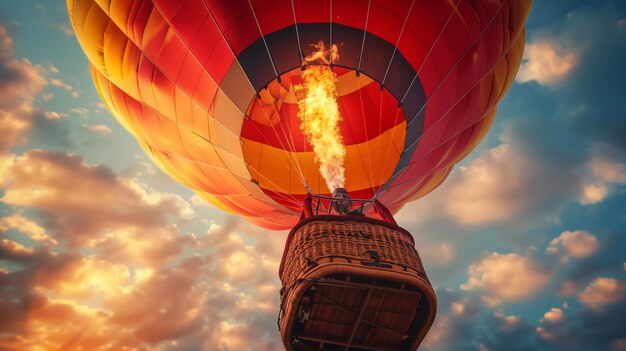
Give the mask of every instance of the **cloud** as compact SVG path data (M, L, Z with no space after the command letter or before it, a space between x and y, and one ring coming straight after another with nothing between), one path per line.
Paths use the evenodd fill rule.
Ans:
M430 243L426 243L423 245L419 245L419 249L421 257L424 261L434 265L441 266L447 266L454 262L456 258L456 254L454 246L449 243L446 242L438 244Z
M62 118L67 117L67 115L56 112L45 111L42 113L44 118L48 120L56 120Z
M439 315L436 319L433 325L426 336L422 343L422 347L428 349L435 349L440 348L443 343L447 341L449 342L452 334L450 324L454 321L449 317L444 315L443 317L440 312Z
M448 289L436 291L438 299L438 315L431 329L428 333L421 346L427 350L455 350L468 349L472 345L477 331L473 326L471 321L475 321L480 318L483 307L481 303L475 299L462 297L459 292Z
M111 130L108 126L104 125L90 125L84 124L83 123L82 128L91 132L103 135L110 134Z
M134 158L141 167L136 171L136 177L140 177L143 173L145 171L148 175L153 176L159 174L156 172L154 163L152 161L146 160L147 158L145 154L134 154ZM193 197L190 200L193 205L197 207L199 205L195 201ZM204 201L199 196L198 197L199 200ZM205 207L209 207L208 203Z
M626 184L626 167L623 163L616 162L605 157L597 156L590 160L588 165L594 178L605 183L609 183Z
M59 119L63 116L55 112L44 112L32 105L35 99L44 87L48 85L46 77L46 71L43 67L34 64L27 60L14 57L13 40L4 26L0 25L0 130L2 130L2 138L0 138L0 155L7 152L13 148L34 140L38 143L43 143L48 147L52 146L66 148L73 146L68 137L68 125Z
M170 263L170 267L160 266L135 270L133 274L127 265L114 263L92 255L84 257L64 254L56 255L44 250L33 250L19 260L28 268L20 272L5 273L2 279L3 285L11 288L0 292L0 311L11 311L2 320L3 333L0 337L0 349L35 349L41 347L56 349L64 348L101 350L136 349L145 349L167 340L188 334L199 327L204 317L203 305L209 287L202 280L201 270L204 260L194 257L184 259L178 265L166 260L162 264ZM18 259L14 256L2 255L13 261Z
M561 43L556 40L549 38L541 38L525 46L522 64L515 80L522 83L530 81L535 81L541 84L549 85L557 83L563 79L576 65L578 61L578 55L577 51L566 47Z
M596 155L590 159L586 165L589 173L585 182L582 186L580 198L580 203L584 205L596 204L604 200L617 186L626 184L626 166L622 163L611 159L603 155Z
M0 250L3 254L2 257L21 257L28 256L33 253L33 250L17 242L7 239L0 239Z
M138 226L132 226L105 231L101 234L89 239L86 243L83 244L85 248L98 249L102 255L112 262L129 263L151 266L164 261L173 259L182 253L185 247L195 247L197 240L195 236L191 234L180 235L177 227L173 225L161 225L163 226L151 228L151 236L145 236L146 230Z
M23 133L28 146L31 148L41 148L61 150L71 150L75 148L74 142L70 137L70 126L66 118L67 115L54 112L43 111L37 109L33 110L28 118L31 120L31 127Z
M499 137L501 144L480 154L451 177L444 207L447 213L462 224L469 225L478 225L496 222L505 222L509 225L533 219L554 220L558 217L563 206L578 194L582 176L574 172L585 160L584 155L576 154L562 144L553 143L552 126L540 125L530 118L509 120L503 123L504 129ZM567 137L563 136L563 142L567 142Z
M33 64L27 59L18 60L13 55L13 41L5 27L0 24L0 128L2 132L2 138L0 138L0 153L8 151L11 147L25 143L25 132L31 128L33 123L32 117L35 110L31 104L35 97L47 83L43 75L44 71L42 67Z
M190 199L192 204L197 207L209 207L209 205L206 200L202 199L199 195L195 194ZM153 169L152 172L154 172ZM149 171L148 171L149 173L151 172Z
M596 252L599 246L599 241L594 235L588 232L579 230L574 232L568 231L561 233L559 237L552 240L549 245L547 251L556 253L562 249L565 250L566 254L574 258L584 258L589 256Z
M563 206L579 199L581 187L586 177L578 171L588 159L584 153L573 152L568 146L569 136L563 134L559 143L554 142L554 132L560 127L548 125L552 122L537 123L536 116L523 117L507 120L501 124L504 128L499 137L499 145L483 151L473 159L456 168L442 186L426 198L408 206L409 210L401 212L399 218L410 223L420 220L433 222L433 227L441 227L442 216L452 220L464 228L506 223L507 228L523 226L545 221L558 222ZM414 213L425 214L416 217Z
M0 284L8 289L0 290L0 325L0 349L67 348L101 350L136 349L191 350L233 350L250 348L269 351L280 349L275 322L278 305L279 282L276 275L284 241L284 233L268 236L266 231L253 227L234 216L228 216L223 225L213 225L205 234L180 233L178 225L169 224L166 219L180 221L181 206L163 206L171 197L147 189L100 166L88 165L78 156L32 150L15 158L4 177L5 200L19 198L24 211L45 219L38 224L29 217L17 214L1 219L0 228L13 231L18 240L6 239L0 242L0 257L11 266L20 269L0 270ZM160 221L143 226L141 220L118 220L103 207L134 203L138 212L148 212ZM31 247L21 243L20 235L32 237L45 235L55 240L48 245ZM79 195L91 187L106 188L111 195L85 200ZM77 211L76 215L99 217L96 222L86 227L74 218L56 218ZM71 172L74 188L68 188L63 181ZM55 193L65 189L62 201L54 203ZM39 194L22 196L29 187ZM109 221L120 222L115 228L103 225ZM53 215L53 204L60 210ZM41 175L35 183L32 175ZM64 245L67 240L75 247ZM91 204L100 201L101 207Z
M626 139L622 137L626 132L626 119L618 117L626 115L626 105L622 100L626 93L626 87L623 83L626 78L626 70L622 69L626 56L626 46L614 44L626 41L626 32L616 24L625 17L626 11L618 2L608 1L602 4L586 7L568 13L565 22L557 24L553 23L549 29L533 34L542 37L546 36L580 49L576 67L560 82L558 91L554 92L554 97L558 99L562 116L569 115L563 122L563 126L577 133L581 141L585 140L606 145L616 150L623 156L626 152ZM569 111L575 112L568 115ZM584 107L581 111L580 106Z
M493 331L490 333L485 333L480 340L480 347L484 350L514 350L525 351L536 350L536 346L532 337L534 329L530 324L518 316L512 315L507 315L501 312L496 312L489 320L487 326Z
M608 196L609 192L605 185L585 184L581 190L580 199L580 203L584 205L595 204L600 202Z
M580 351L592 350L613 351L618 350L626 336L623 326L623 316L626 311L626 300L622 298L618 299L616 293L620 285L623 290L623 282L615 281L611 278L598 278L585 289L587 302L593 304L588 306L583 303L584 309L569 309L565 311L555 308L545 314L536 330L540 345L547 346L549 350Z
M170 239L159 230L132 234L133 238L106 234L96 235L104 241L80 251L65 252L62 246L30 248L11 240L0 241L0 257L23 269L12 271L0 270L0 284L8 289L0 290L0 328L4 331L0 337L0 349L35 349L39 347L103 350L137 349L190 350L243 350L251 346L259 350L280 350L275 322L278 305L278 284L276 276L279 254L270 248L283 238L262 236L261 230L250 235L238 232L239 220L229 226L213 227L210 233L197 237L191 234L179 236L171 225ZM242 253L257 265L241 273L230 267L224 267L224 262L242 257ZM130 248L127 255L112 251L107 241L119 241L120 247L142 241L141 247ZM151 241L158 247L179 247L174 254L160 253L145 246ZM245 243L263 240L253 247ZM152 251L154 256L150 259L142 257ZM190 249L194 249L195 254L185 255Z
M194 214L190 204L177 195L156 191L132 178L123 177L106 167L88 163L81 156L60 152L32 149L36 143L60 143L67 131L61 114L37 109L32 103L47 83L69 91L70 86L60 80L48 80L43 76L49 72L25 60L18 60L13 56L11 36L0 26L0 123L3 133L0 143L0 199L2 210L0 217L0 256L2 263L0 270L0 349L15 350L37 349L142 350L214 350L243 349L251 345L260 350L279 350L275 320L278 309L279 284L276 274L284 242L284 233L268 236L266 231L260 230L227 216L230 222L198 235L182 230ZM26 151L12 155L11 149L26 144Z
M52 293L57 296L62 296L66 299L78 299L92 295L109 296L125 293L125 287L130 284L130 272L126 265L114 263L94 256L87 256L75 260L60 273L46 283L42 280L38 281L37 285L47 291Z
M60 88L65 90L70 93L71 93L71 96L75 97L79 97L79 93L75 90L73 86L64 82L57 78L52 78L51 80L50 78L50 83L52 86Z
M540 322L551 323L553 324L562 323L565 321L565 316L560 308L551 308L551 310L545 313L543 318L542 318Z
M79 107L75 108L71 108L70 111L76 113L76 114L84 119L87 119L90 111L87 108L83 107Z
M179 265L170 269L163 269L154 272L136 283L132 290L124 294L118 294L108 298L105 305L113 312L108 322L115 327L134 329L133 336L148 344L154 344L164 340L170 340L201 326L203 318L202 307L210 287L206 283L199 280L202 276L196 273L204 267L204 260L199 257L191 257L186 259Z
M35 65L26 59L18 59L14 57L13 40L4 26L0 25L0 105L4 109L16 108L24 101L32 101L34 97L47 83L43 75L45 71L41 66Z
M30 219L25 217L20 214L15 214L0 218L0 232L6 232L9 230L14 229L28 236L30 239L40 243L56 245L57 241L52 238L47 234L45 229L35 222Z
M69 37L73 37L75 36L73 28L68 24L64 23L59 24L54 26L59 29L63 34Z
M261 241L257 237L254 241L255 245L250 242L246 243L245 238L249 241L253 238L249 235L244 236L232 229L238 227L240 222L236 221L233 228L228 223L224 225L212 224L206 236L200 239L201 247L211 248L215 252L219 268L216 272L216 276L219 280L227 283L231 282L256 281L261 282L275 279L278 271L284 238L278 235Z
M109 338L104 333L111 332L109 328L102 328L107 316L99 310L68 300L55 298L49 299L38 296L32 302L32 307L29 312L28 321L23 327L29 332L11 339L5 336L0 340L0 346L10 350L37 349L44 345L53 348L71 348L79 345L91 349L105 349ZM99 329L103 333L99 335L91 331ZM65 323L72 320L70 324Z
M0 110L0 126L3 132L3 138L0 139L0 153L3 153L7 151L11 148L17 145L24 144L26 140L24 136L25 132L31 127L32 123L30 119L30 113L32 110L23 111L27 108L21 108L21 109L12 113Z
M617 276L624 273L623 248L626 243L626 238L623 231L608 230L603 236L598 238L599 244L596 252L567 266L561 266L565 271L559 293L563 296L567 297L572 296L584 290L599 276ZM564 247L559 247L559 251L564 251Z
M525 202L521 200L526 192L524 188L525 178L528 174L525 170L532 166L528 163L527 158L509 145L503 144L487 152L477 159L471 162L466 166L460 167L449 189L448 195L450 199L445 208L446 212L462 224L469 225L477 225L495 221L506 220L524 208Z
M92 234L134 226L147 230L164 225L168 217L175 216L190 218L193 214L191 206L178 195L155 192L134 180L121 178L105 167L87 164L80 156L41 150L31 150L14 158L4 171L0 180L0 186L6 189L0 200L7 205L38 209L48 225L73 244L85 244Z
M477 262L469 266L468 270L469 278L467 282L461 285L462 290L479 290L488 296L493 297L507 301L517 301L525 299L535 294L546 286L552 275L551 271L544 267L533 257L523 256L515 253L505 254L494 253L484 257Z
M461 350L465 351L476 350L495 350L528 351L537 349L533 336L534 328L519 316L509 315L500 310L494 311L487 309L481 300L474 297L465 297L459 292L448 289L437 291L438 301L438 315L432 328L427 335L420 349L431 351L438 350Z
M606 306L621 300L626 295L626 284L614 278L597 278L583 291L578 296L581 303L587 308L595 310L600 310Z
M542 340L547 341L552 343L560 341L567 336L567 321L566 317L563 312L560 308L551 308L551 310L545 313L543 317L540 321L540 325L536 329L537 334Z

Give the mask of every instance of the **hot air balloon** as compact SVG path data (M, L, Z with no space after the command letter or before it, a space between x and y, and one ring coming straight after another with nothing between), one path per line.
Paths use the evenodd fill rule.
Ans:
M291 229L279 274L283 283L279 326L287 350L415 350L435 318L436 300L410 234L395 223L392 216L408 202L421 198L443 182L457 163L472 151L486 134L496 114L497 105L511 85L521 61L530 0L397 0L272 0L66 0L77 39L90 62L94 83L105 104L161 169L218 208L237 214L266 229ZM333 76L332 107L319 107L319 114L335 115L334 124L318 137L334 134L342 149L335 154L342 160L323 170L321 157L329 154L315 149L316 140L304 126L311 121L303 110L311 107L309 76L318 66ZM326 172L336 172L338 182L329 182Z

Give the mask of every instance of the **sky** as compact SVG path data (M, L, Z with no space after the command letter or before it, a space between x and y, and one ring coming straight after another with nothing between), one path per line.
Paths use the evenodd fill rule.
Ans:
M73 35L64 1L0 0L0 350L282 350L276 323L279 300L278 267L287 233L266 231L205 204L193 192L174 182L151 163L129 133L109 114L93 87L87 61ZM523 62L514 84L500 105L497 118L488 136L470 156L456 166L446 183L426 197L406 206L395 219L411 232L438 297L438 316L421 350L612 350L626 350L626 95L626 1L539 0L535 2L527 23L527 42Z

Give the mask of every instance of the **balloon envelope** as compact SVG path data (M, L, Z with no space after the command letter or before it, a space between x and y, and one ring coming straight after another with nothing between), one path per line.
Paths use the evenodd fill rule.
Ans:
M172 177L191 188L214 206L240 215L263 228L282 229L291 227L299 218L302 201L307 192L330 195L318 170L314 154L298 124L296 86L302 83L301 63L319 41L338 46L340 61L330 63L337 76L337 99L342 119L339 126L346 149L345 169L347 190L356 198L376 197L395 213L406 203L426 195L444 181L454 165L468 154L486 134L495 115L497 105L512 83L520 63L524 44L524 24L532 2L526 1L344 0L340 1L288 0L263 1L257 0L134 0L67 0L71 19L78 39L92 66L93 79L100 95L116 118L134 135L153 161Z

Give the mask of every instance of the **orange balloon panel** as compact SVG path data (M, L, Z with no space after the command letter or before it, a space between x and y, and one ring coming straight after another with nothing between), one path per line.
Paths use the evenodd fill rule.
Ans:
M330 67L336 74L337 105L342 118L337 126L346 148L345 168L346 188L355 199L376 197L395 212L407 202L426 195L444 181L454 165L474 149L487 132L495 116L497 105L512 83L521 60L524 43L524 24L532 2L526 1L341 0L332 2L317 0L278 0L269 2L257 0L67 0L70 17L79 42L91 64L95 85L112 114L135 136L150 158L173 178L191 188L216 207L241 215L261 227L280 229L291 227L299 218L302 201L307 192L328 195L329 190L319 173L312 147L301 130L298 115L298 85L302 84L303 59L317 50L311 45L323 41L337 46L339 54Z

